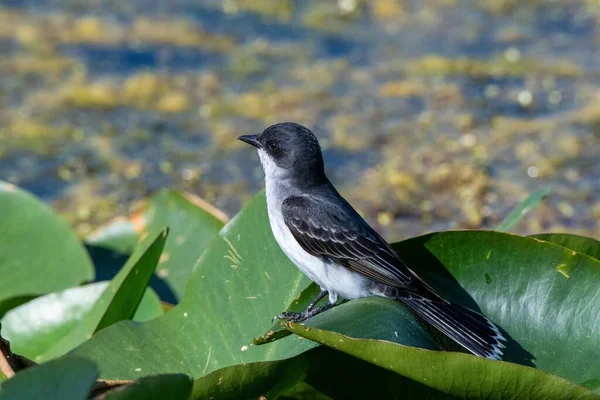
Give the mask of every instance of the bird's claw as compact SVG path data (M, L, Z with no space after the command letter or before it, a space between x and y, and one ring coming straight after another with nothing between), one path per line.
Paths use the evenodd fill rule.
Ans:
M300 322L304 321L310 317L309 313L307 312L296 312L286 311L278 315L273 318L273 322L276 319L283 319L288 320L294 322Z
M333 307L335 305L332 303L328 303L325 305L320 307L312 308L308 308L301 312L286 311L280 314L273 318L273 322L276 319L283 319L288 320L292 322L302 322L315 316Z

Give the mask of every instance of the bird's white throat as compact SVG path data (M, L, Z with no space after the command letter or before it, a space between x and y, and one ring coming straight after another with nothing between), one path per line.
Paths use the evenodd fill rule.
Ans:
M282 168L278 166L272 158L262 149L258 149L259 156L265 175L265 180L273 180L284 181L289 172Z

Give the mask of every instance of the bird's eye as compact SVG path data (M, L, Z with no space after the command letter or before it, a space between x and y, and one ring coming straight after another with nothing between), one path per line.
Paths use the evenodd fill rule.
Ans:
M278 151L279 149L279 147L277 143L275 142L269 142L267 146L269 151L272 153L274 153Z

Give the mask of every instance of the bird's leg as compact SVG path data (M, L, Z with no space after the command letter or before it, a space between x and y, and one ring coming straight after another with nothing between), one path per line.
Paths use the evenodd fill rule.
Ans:
M312 310L317 303L327 295L328 295L328 291L323 289L321 289L320 293L310 302L303 312L307 312Z
M280 319L286 319L295 322L300 322L310 318L332 307L336 304L334 303L329 302L325 305L320 307L314 308L317 303L324 297L329 294L328 291L322 289L318 295L314 298L302 312L296 312L286 311L276 316L275 318Z
M328 302L324 305L319 307L317 307L307 312L303 312L301 317L302 319L297 320L293 320L293 322L301 322L308 319L313 317L331 308L336 304Z

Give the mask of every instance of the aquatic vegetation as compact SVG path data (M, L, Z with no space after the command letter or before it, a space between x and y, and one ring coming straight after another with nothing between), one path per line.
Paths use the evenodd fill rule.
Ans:
M593 238L559 233L524 236L503 232L471 231L436 232L391 244L410 266L417 266L429 284L446 297L467 293L470 303L500 326L511 338L504 349L503 362L469 355L448 345L422 326L410 311L378 296L345 302L301 325L285 320L272 324L272 315L284 308L301 311L319 289L300 275L274 241L265 214L265 194L259 193L232 220L202 199L184 192L161 190L124 215L111 220L81 240L44 203L13 185L0 181L0 206L8 213L1 232L4 241L13 240L18 246L7 246L0 267L7 279L0 301L2 312L2 394L25 399L33 392L54 393L56 398L89 399L89 392L131 400L150 396L180 400L195 398L264 398L277 394L321 398L322 392L338 397L385 398L390 386L424 397L520 397L524 391L542 400L558 393L570 398L598 398L589 382L596 370L598 331L593 327L599 313L597 287L600 263L600 243ZM515 207L500 228L514 226L528 209L537 208L547 191L536 192ZM91 283L95 271L116 271L110 281ZM544 318L550 310L566 310L563 320ZM558 209L567 216L573 212L568 202L561 202ZM382 212L377 220L386 225L392 216ZM97 209L78 209L82 217L94 213ZM547 288L550 281L552 289L540 297L534 295ZM340 372L354 377L341 383ZM46 279L49 268L57 279ZM431 374L436 367L446 373ZM317 380L308 372L319 371Z
M235 41L228 36L209 33L204 31L198 24L189 20L179 19L160 19L144 17L140 17L135 19L129 35L123 39L137 43L144 44L167 44L188 47L201 47L206 48L212 51L223 52L231 51L235 46Z
M560 225L588 234L600 233L600 226L593 212L600 190L594 177L600 125L598 82L591 50L597 42L597 6L591 0L568 0L568 7L557 1L496 2L373 0L285 2L231 0L193 4L162 11L149 4L107 5L100 14L92 3L72 2L51 5L43 14L26 7L0 7L0 166L14 182L35 182L36 176L50 176L65 185L48 196L82 232L95 225L94 215L73 212L83 203L110 194L126 208L142 195L165 185L196 192L233 214L262 182L254 160L239 152L239 144L230 138L259 131L273 122L293 120L315 128L331 161L333 178L359 204L363 214L386 227L381 232L398 238L434 227L491 227L508 206L542 185L552 183L575 212L553 200L517 227L522 233ZM16 165L17 154L31 164L28 174ZM75 195L82 180L90 186L87 197ZM61 159L48 172L43 161L59 155Z
M329 89L343 76L350 71L350 67L348 61L343 59L328 59L330 60L303 63L296 65L290 70L290 78L309 89L316 90L324 90Z
M357 115L340 113L333 116L330 120L328 128L330 132L329 142L327 142L327 147L331 146L336 148L343 149L350 152L357 152L366 149L371 148L377 137L371 132L369 132L368 127L363 121L364 115Z
M273 244L265 219L263 197L251 199L264 183L258 160L235 137L258 132L273 122L294 121L310 126L320 138L331 178L343 194L384 237L394 242L435 230L513 228L515 233L566 232L587 237L559 234L530 237L488 232L453 232L428 235L395 244L419 265L430 265L434 255L451 274L460 282L485 313L497 309L502 327L535 356L536 371L519 365L521 358L500 365L524 380L526 370L540 379L539 398L553 397L558 380L540 373L546 370L597 392L599 383L560 352L564 344L538 347L540 332L564 332L550 319L506 320L506 310L484 304L508 304L502 296L532 298L521 286L515 294L503 287L501 273L528 274L523 281L533 285L550 282L577 296L594 279L580 275L598 255L577 252L597 250L600 231L600 99L597 54L600 11L598 0L469 1L465 0L376 0L294 1L250 0L147 2L64 1L11 3L0 6L0 169L7 183L0 183L0 193L24 195L15 185L23 185L54 208L61 218L46 212L48 230L63 225L62 235L46 237L85 255L73 233L66 233L63 220L87 243L129 254L141 239L145 278L151 269L179 304L166 314L151 290L140 307L155 321L143 324L123 322L94 333L119 319L139 318L128 313L147 287L139 273L127 281L138 283L135 297L127 287L127 302L95 302L116 312L107 322L87 318L85 326L53 351L55 356L91 335L95 335L75 352L93 357L111 377L136 379L150 371L187 371L196 381L178 375L180 387L206 399L226 387L234 398L260 398L257 391L241 393L240 375L257 386L277 383L266 397L275 397L294 384L288 398L315 391L310 376L328 377L321 357L347 372L368 363L400 377L395 386L419 378L418 390L454 390L457 397L481 395L471 378L484 371L481 382L496 382L479 366L467 371L459 353L450 368L465 375L431 377L432 358L423 373L398 369L404 365L420 365L424 352L407 347L388 359L361 352L373 343L361 332L347 332L352 341L336 332L336 317L326 321L332 330L285 325L249 332L259 318L267 322L286 305L305 302L311 286L298 296L297 271L280 267L287 261ZM214 291L232 294L224 300L238 303L232 315L213 314L234 330L224 342L219 331L197 331L210 325L198 319L224 307L214 304ZM361 388L389 387L390 381L374 384L381 374L365 375L370 384L337 387L340 398L374 396ZM342 309L364 319L387 313L385 305L367 300ZM90 280L87 259L77 259L80 268L69 287ZM28 278L15 281L36 284L36 293L57 292L45 285L63 282ZM386 336L386 354L398 351L403 334L399 328L396 336ZM42 259L67 274L72 265L50 254ZM40 242L19 240L20 245L39 247L25 253L37 266ZM505 395L528 396L517 384L497 387ZM294 382L281 382L278 372L301 371ZM588 348L580 364L593 365L596 348ZM571 340L580 348L590 341L585 330ZM536 210L506 224L506 219L532 207ZM292 338L261 346L256 343L294 334ZM84 372L91 366L59 364L58 366ZM246 286L249 270L257 271L255 285ZM167 354L156 364L147 349ZM124 342L137 357L121 357ZM117 258L110 251L107 263L117 271ZM30 206L45 210L42 203L27 195ZM585 398L590 393L573 385L568 387ZM274 263L253 257L257 248ZM540 204L547 185L552 185L552 194ZM266 284L278 293L255 292ZM171 228L167 238L158 232L165 224ZM336 348L364 359L346 358ZM252 361L262 361L265 369L256 370ZM28 226L16 218L11 228ZM0 298L0 314L10 307ZM301 353L318 341L324 346ZM115 280L110 288L126 293ZM231 221L210 203L234 217ZM418 252L425 239L428 251Z
M171 113L179 113L187 110L190 106L190 102L188 97L186 93L181 91L179 92L174 91L167 93L161 97L156 106L157 110L162 112Z
M7 58L0 58L0 70L15 76L32 75L39 75L57 78L64 76L65 73L81 66L79 62L73 58L69 57L65 57L55 54L37 54L33 55L24 53Z
M54 152L59 145L68 141L79 141L82 139L81 130L73 125L55 125L42 121L38 121L30 119L21 119L17 118L6 122L0 131L0 136L7 151L31 151L40 154L46 154Z
M367 171L357 185L357 189L348 195L360 203L368 202L376 210L386 210L394 215L419 215L423 218L441 217L448 218L452 217L461 226L476 228L482 225L484 198L490 184L490 179L484 171L470 164L448 160L438 162L425 169L422 164L431 162L425 153L414 156L404 154L395 156L392 160L388 160L380 167ZM457 205L449 200L458 196L461 200Z
M236 46L235 41L231 37L207 32L197 23L188 19L158 18L142 16L135 18L129 24L120 22L114 19L103 19L93 16L76 16L72 14L57 12L48 14L32 16L27 15L21 11L0 10L0 38L7 38L21 41L25 45L31 44L35 40L49 41L61 44L89 44L116 45L126 43L133 43L137 45L171 45L187 47L201 47L211 51L220 52L230 51Z
M106 109L117 107L121 104L121 99L118 95L117 90L104 82L93 82L95 83L79 85L77 84L69 85L60 91L60 96L63 106L68 107L99 108Z
M380 21L384 22L397 23L405 21L408 17L410 15L407 2L396 0L376 0L372 2L371 9L375 18Z
M342 2L317 2L303 15L303 22L307 27L321 31L331 33L338 33L344 30L349 23L359 18L363 11L363 2L357 0ZM349 3L349 8L339 7L343 3Z
M431 55L409 62L405 68L408 73L416 75L465 75L475 77L507 77L522 76L530 74L543 73L554 75L560 77L568 77L572 78L580 76L582 73L580 67L568 61L563 61L551 63L546 63L533 59L520 59L515 61L507 60L504 56L488 61L473 60L466 58L460 58L454 59Z
M273 0L256 0L252 1L242 0L223 0L223 9L225 13L235 14L246 13L256 14L265 18L273 18L283 22L288 21L291 17L294 10L294 6L293 1L289 0L271 1Z
M386 83L381 87L379 92L382 97L404 97L423 96L427 90L426 86L419 82L406 80L404 81L394 81Z

